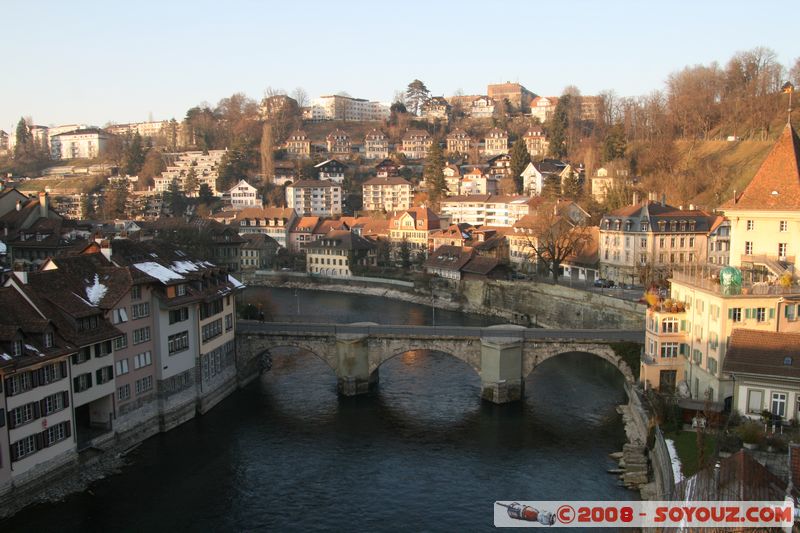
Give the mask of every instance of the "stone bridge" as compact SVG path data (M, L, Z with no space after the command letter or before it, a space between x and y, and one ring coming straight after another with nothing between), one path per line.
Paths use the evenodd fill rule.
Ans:
M608 344L616 342L644 342L644 332L625 330L574 330L532 329L510 325L484 327L467 327L391 326L366 323L343 325L257 322L240 320L237 324L237 364L242 382L254 379L263 368L272 350L285 347L292 347L308 351L326 362L337 376L339 393L347 396L365 393L379 380L379 368L386 361L398 355L414 350L431 350L445 353L463 361L473 368L481 378L482 397L497 404L522 399L525 379L540 363L565 352L585 352L601 357L619 369L628 384L634 385L633 373L627 364Z

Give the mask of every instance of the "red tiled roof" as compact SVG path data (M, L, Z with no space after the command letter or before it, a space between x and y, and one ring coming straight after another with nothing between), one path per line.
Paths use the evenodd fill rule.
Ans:
M779 376L785 378L800 378L800 333L790 333L759 331L741 328L735 328L732 332L728 350L727 350L723 368L724 372L755 374L765 376Z
M722 206L726 209L800 210L800 140L791 125L787 124L779 138L751 181L741 194L736 202L730 201Z

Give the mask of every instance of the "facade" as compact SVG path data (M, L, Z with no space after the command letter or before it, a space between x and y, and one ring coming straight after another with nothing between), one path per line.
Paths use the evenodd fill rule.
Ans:
M99 157L105 153L107 145L111 138L109 134L104 131L97 128L75 130L59 134L52 137L50 146L51 156L54 159L79 159L77 158L93 159Z
M387 158L382 161L375 167L376 177L380 178L395 177L399 176L399 165L392 160Z
M326 148L328 153L334 155L349 156L351 152L351 143L348 134L342 130L337 128L326 136Z
M281 247L288 248L289 232L297 216L295 210L291 208L258 208L249 208L239 211L232 223L238 226L238 235L245 236L255 234L262 234L266 235L276 242Z
M307 270L308 273L328 277L350 277L354 275L353 267L365 267L376 266L377 262L376 246L370 241L348 230L332 230L319 239L305 245Z
M506 83L496 84L491 84L487 86L487 96L495 101L501 101L506 100L517 110L521 112L528 112L530 109L530 102L537 96L520 84L507 81Z
M288 244L287 248L293 253L305 253L305 245L315 239L316 230L320 223L320 217L316 216L304 216L295 219L294 223L290 227L288 235Z
M770 276L779 277L796 265L800 244L800 140L791 125L787 124L775 145L751 181L740 195L721 207L731 224L730 253L730 264L743 270L746 276L752 279L765 279Z
M494 128L486 134L484 148L484 156L494 156L508 153L508 134L506 131Z
M460 194L460 188L462 176L460 168L453 164L447 164L443 170L445 181L447 185L447 190L446 192L447 196L456 196Z
M407 243L413 255L427 255L431 248L431 237L433 233L440 229L441 222L437 214L427 208L421 207L414 207L396 215L390 220L389 233L389 240L398 248L403 242Z
M280 245L271 237L262 233L247 233L242 235L247 242L243 245L241 249L240 270L244 271L261 270L272 267Z
M730 221L723 216L717 215L711 226L707 239L708 250L707 251L707 263L713 267L722 267L730 265Z
M523 193L532 196L540 196L544 190L545 184L545 180L544 176L531 161L526 167L521 174L523 180Z
M237 210L254 207L261 207L263 203L257 189L244 180L240 180L236 185L223 194L223 199L229 204L232 209Z
M314 166L315 169L318 173L318 180L329 180L341 185L344 182L346 165L334 159L329 159Z
M302 180L286 186L286 198L287 206L302 216L320 216L327 217L340 215L342 211L342 187L328 180Z
M491 118L494 116L495 104L494 100L487 96L480 96L472 101L470 105L468 114L473 118L484 119Z
M549 148L549 142L542 128L540 127L533 127L526 132L523 138L530 156L534 159L543 159L548 154Z
M375 128L370 131L365 137L364 144L365 154L365 158L370 160L379 159L383 160L389 157L389 143L388 138L385 133Z
M498 185L496 177L485 174L477 167L464 174L459 183L458 194L463 196L476 195L493 195L497 194Z
M457 128L449 133L446 138L447 147L447 151L452 154L468 154L472 145L472 139L468 133L460 128Z
M405 210L409 208L412 200L412 184L400 176L395 177L378 177L368 180L362 185L363 205L363 209L367 211L390 211Z
M686 210L651 201L624 207L603 216L600 226L600 262L601 276L619 283L637 283L641 280L664 279L676 268L696 268L706 262L707 238L715 217L690 205Z
M206 153L199 151L191 151L167 155L172 161L162 175L154 179L155 190L162 193L169 191L174 180L177 184L180 190L186 191L186 181L189 176L193 174L197 183L197 191L187 191L188 195L197 195L200 187L204 184L208 186L213 196L218 196L222 193L218 191L216 185L219 174L219 168L223 157L228 150L211 150Z
M310 158L311 154L311 141L304 131L300 130L297 130L290 134L285 143L285 148L288 154L293 157L304 158Z
M478 195L448 197L441 202L441 211L443 215L448 215L452 224L466 223L476 226L488 226L511 227L516 222L531 211L531 198L524 196L511 196L484 194Z
M409 159L424 159L432 145L433 141L427 131L423 130L408 130L402 139L402 145L401 152Z
M388 119L390 114L389 105L379 102L339 95L326 95L314 100L307 114L308 118L314 121L333 120L356 121L378 121Z
M433 97L423 104L421 109L422 117L425 120L429 122L449 122L451 106L444 97L439 96L437 97Z
M530 108L530 113L533 118L537 118L540 123L545 123L551 118L555 110L558 101L558 97L549 97L537 96L531 101Z
M604 167L597 170L596 176L591 178L591 192L592 196L596 201L601 203L605 202L609 190L622 184L629 182L629 173L627 169L620 169L611 167L607 168Z

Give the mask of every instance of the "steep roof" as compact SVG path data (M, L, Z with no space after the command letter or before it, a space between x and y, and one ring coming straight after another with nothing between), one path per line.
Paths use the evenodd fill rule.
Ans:
M405 179L401 177L376 177L367 181L362 185L378 186L387 185L406 185L411 186L411 183Z
M371 241L351 232L347 230L333 229L322 237L306 245L306 249L332 248L336 248L348 250L369 250L374 248L375 246Z
M787 333L760 331L741 328L735 328L732 332L729 346L726 355L723 368L724 372L755 374L765 376L779 376L785 378L791 378L800 379L800 333Z
M252 207L239 210L235 218L236 220L249 219L291 219L294 214L294 209L290 208L284 208L274 207L262 208Z
M777 476L773 474L757 461L746 450L741 450L731 456L720 461L720 465L718 469L713 466L705 468L689 478L682 481L675 486L673 498L683 501L699 501L706 500L729 501L783 501L785 494L786 482Z
M442 245L429 255L429 257L422 266L426 268L433 268L443 270L460 271L470 260L474 255L474 250L470 247L465 247L446 245Z
M800 139L791 124L787 124L779 138L753 178L735 202L730 201L723 206L726 210L745 209L786 210L800 210Z

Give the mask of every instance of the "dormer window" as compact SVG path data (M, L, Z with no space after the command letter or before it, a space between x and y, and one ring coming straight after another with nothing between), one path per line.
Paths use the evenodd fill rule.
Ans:
M643 221L640 223L641 231L645 231L643 232L649 231L649 222L645 221Z
M185 296L186 294L186 285L184 284L180 284L176 286L176 295L179 296Z
M54 334L51 332L45 332L43 340L43 344L45 348L52 348L54 344Z
M16 357L20 357L22 354L22 341L18 340L12 342L12 355Z

